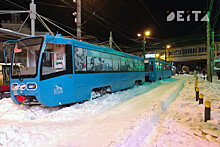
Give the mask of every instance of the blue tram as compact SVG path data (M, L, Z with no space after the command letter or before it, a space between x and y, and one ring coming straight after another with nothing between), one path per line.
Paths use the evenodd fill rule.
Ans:
M151 59L145 59L145 68L146 72L145 81L154 81L152 82L159 80L170 78L172 77L171 64L171 63L159 60Z
M11 86L11 97L14 103L19 104L32 104L39 103L46 106L55 106L78 102L90 99L99 96L108 92L113 92L128 88L134 85L145 81L144 59L136 56L116 51L111 48L87 43L73 39L63 37L59 34L52 36L48 34L39 36L28 37L17 40L13 52L10 82Z

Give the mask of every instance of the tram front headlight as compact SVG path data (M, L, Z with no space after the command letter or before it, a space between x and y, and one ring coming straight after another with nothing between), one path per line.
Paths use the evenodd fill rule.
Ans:
M17 83L15 83L11 84L12 91L13 90L18 90L18 88L19 88Z
M36 83L28 83L27 85L27 89L32 90L38 89L37 88L37 87Z

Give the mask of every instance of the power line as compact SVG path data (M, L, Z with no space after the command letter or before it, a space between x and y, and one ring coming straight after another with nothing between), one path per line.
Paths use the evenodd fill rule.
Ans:
M87 21L86 19L82 24L83 25L93 16L94 16L96 12L104 6L109 0L106 0L105 2L94 11L93 10L92 14L88 19L87 17Z
M17 32L21 32L20 31L26 22L30 15L30 13L26 18L22 25L20 27Z
M15 6L16 6L25 10L29 10L27 9L26 8L15 3L8 0L4 0L10 3Z
M52 24L60 29L65 32L74 37L76 37L76 36L62 28L55 24L45 17L38 14L38 16L42 17L44 19L48 22Z
M36 3L49 6L55 7L68 8L72 9L72 8L68 6L60 5L51 4L40 2L36 2Z
M163 32L168 38L169 39L171 40L169 36L166 32L165 30L164 32L164 30L157 20L156 19L152 14L148 8L144 3L142 0L140 0L141 3L151 16L153 19L157 24Z
M54 36L53 32L52 32L46 24L42 19L40 15L39 14L35 14L37 15L37 17L44 27L49 31L52 36Z

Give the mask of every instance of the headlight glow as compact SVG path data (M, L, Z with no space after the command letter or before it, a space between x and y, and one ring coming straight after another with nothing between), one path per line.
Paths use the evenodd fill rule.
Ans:
M18 88L19 88L17 83L12 83L11 86L12 90L18 90Z
M37 87L36 83L27 83L27 89L30 90L36 90L37 88Z

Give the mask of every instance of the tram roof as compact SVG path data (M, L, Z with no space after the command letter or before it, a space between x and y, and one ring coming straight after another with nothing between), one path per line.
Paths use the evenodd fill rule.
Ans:
M73 45L74 43L74 46L88 49L92 50L99 51L112 54L121 56L128 57L141 60L145 60L143 58L129 54L117 51L112 48L105 46L100 46L93 44L89 43L74 39L70 38L64 37L60 34L55 35L57 36L52 36L47 33L44 35L34 36L30 36L23 38L19 39L19 40L27 38L36 37L45 37L46 42L57 43Z
M30 36L31 35L21 33L14 31L2 28L0 28L0 41L3 42L10 40L16 40L21 38Z

